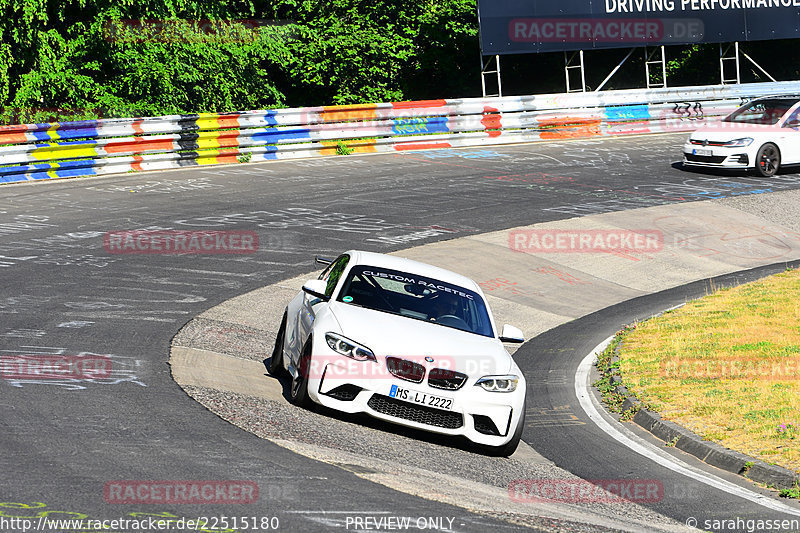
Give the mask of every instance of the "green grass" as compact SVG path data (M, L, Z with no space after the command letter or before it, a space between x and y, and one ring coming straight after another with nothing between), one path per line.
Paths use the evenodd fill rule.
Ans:
M630 392L654 405L663 417L686 427L708 440L761 459L800 472L800 326L800 271L791 270L750 284L718 290L681 308L639 324L623 335L617 348L621 376Z

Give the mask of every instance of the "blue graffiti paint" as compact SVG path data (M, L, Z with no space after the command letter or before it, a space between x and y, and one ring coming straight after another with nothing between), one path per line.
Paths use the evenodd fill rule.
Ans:
M445 133L449 132L448 121L447 117L429 117L427 118L395 119L391 120L393 124L392 129L393 133L397 135L407 135L433 133Z
M642 104L643 105L612 106L604 108L604 115L607 121L648 120L652 118L648 105Z

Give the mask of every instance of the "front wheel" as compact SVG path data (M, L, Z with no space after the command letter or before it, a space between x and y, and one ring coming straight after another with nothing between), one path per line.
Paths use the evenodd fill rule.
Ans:
M302 354L298 363L297 374L297 378L292 379L290 387L290 399L293 404L301 407L310 408L312 403L308 395L308 382L310 370L311 347L312 345L310 338L303 348Z
M761 176L766 177L773 177L777 172L780 165L780 152L777 146L771 143L767 143L759 148L756 158L756 168Z
M287 313L285 312L282 319L277 335L274 348L270 360L268 369L271 376L280 377L285 371L283 364L283 349L287 319Z

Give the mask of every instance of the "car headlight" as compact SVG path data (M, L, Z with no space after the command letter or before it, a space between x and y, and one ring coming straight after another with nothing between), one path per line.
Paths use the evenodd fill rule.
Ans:
M742 147L749 146L753 142L753 138L740 138L733 140L729 141L723 144L723 146L728 147Z
M335 333L329 332L325 334L326 343L332 350L340 354L359 361L365 361L370 360L376 362L376 358L372 351L368 348L342 336Z
M512 392L516 389L519 379L517 375L505 375L501 376L485 376L481 378L476 382L476 386L480 386L485 390L492 392Z

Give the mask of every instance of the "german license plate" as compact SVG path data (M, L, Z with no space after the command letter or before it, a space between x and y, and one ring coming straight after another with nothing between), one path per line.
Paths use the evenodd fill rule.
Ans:
M712 152L713 153L711 149L693 149L693 153L694 155L703 156L712 156Z
M452 399L400 387L396 385L392 385L389 394L390 397L408 402L445 410L452 410Z

